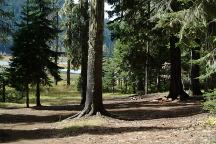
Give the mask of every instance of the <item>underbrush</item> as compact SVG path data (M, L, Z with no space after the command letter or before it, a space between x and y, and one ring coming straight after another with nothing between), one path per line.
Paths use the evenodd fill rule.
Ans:
M71 80L71 85L69 86L67 85L65 80L59 82L58 85L54 85L50 87L41 87L41 104L46 106L63 105L76 104L74 103L79 104L81 99L80 93L81 92L77 91L76 80L74 77L72 82ZM21 92L17 92L15 89L8 87L6 89L6 103L1 103L0 101L0 107L7 107L18 105L22 108L25 104L25 98ZM117 98L124 98L130 96L130 94L112 93L103 93L103 97L105 100ZM30 106L35 106L35 87L30 87L29 98L30 96ZM0 99L1 101L1 97Z
M206 110L210 112L211 116L206 120L205 124L209 125L210 126L214 126L215 128L216 124L216 89L211 92L206 93L204 94L205 98L205 100L207 101L203 102L203 106L204 110Z
M205 110L206 110L210 112L211 114L216 115L216 88L214 91L207 93L204 94L206 100L203 104L204 111Z

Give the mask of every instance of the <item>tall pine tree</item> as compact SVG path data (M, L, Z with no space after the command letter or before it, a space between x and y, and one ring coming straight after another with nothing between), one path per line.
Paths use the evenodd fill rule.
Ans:
M73 68L77 68L80 66L81 54L81 49L80 32L81 28L80 9L79 4L75 4L73 0L66 0L61 10L61 13L63 17L62 23L64 32L63 37L63 42L66 49L67 55L67 63L68 67L67 74L67 85L70 85L70 73L71 63L73 67Z
M32 70L31 72L32 56L30 53L31 51L31 47L33 47L34 33L33 29L32 28L32 20L31 20L34 15L30 15L30 10L32 7L30 0L27 0L23 8L21 17L22 21L16 26L18 26L18 30L13 36L14 44L11 50L12 50L12 57L9 70L10 74L10 81L11 85L17 89L19 91L21 91L25 93L26 101L26 107L29 107L29 92L28 94L29 89L29 85L32 81L31 77Z
M8 35L11 30L11 25L12 13L6 9L9 9L9 6L5 0L0 0L0 43L3 43L7 41L8 39Z
M75 117L90 116L100 114L104 115L108 115L108 113L105 109L103 104L102 95L102 58L103 52L102 54L103 41L103 37L104 17L104 0L91 0L90 5L90 18L89 37L89 41L88 62L87 84L86 99L84 108L81 112L74 116Z
M28 97L28 85L31 84L36 85L36 105L41 107L40 96L40 84L46 85L50 85L50 81L48 76L48 72L57 79L60 80L60 76L58 71L59 67L53 62L56 54L55 52L51 50L50 45L52 41L56 36L59 31L52 26L52 21L48 17L51 12L51 5L49 1L41 0L27 0L26 4L26 8L24 8L22 13L23 15L21 24L18 25L19 29L14 36L14 45L12 49L13 56L11 60L10 67L11 77L12 81L16 81L14 86L17 86L17 82L21 83L22 85L21 89L24 89L26 93L26 97Z

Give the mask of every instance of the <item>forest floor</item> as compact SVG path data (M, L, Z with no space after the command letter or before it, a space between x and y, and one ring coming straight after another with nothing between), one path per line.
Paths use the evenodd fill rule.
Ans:
M113 114L118 115L121 119L116 119L98 116L86 119L85 118L81 119L66 121L64 119L76 113L81 110L80 106L75 104L58 106L44 106L40 108L34 107L29 109L25 108L8 106L10 107L0 107L0 143L8 143L31 144L35 143L42 144L97 144L95 143L104 144L212 144L216 143L216 127L205 124L210 115L202 110L200 101L190 100L183 102L176 101L167 102L157 98L162 98L166 94L155 94L157 95L139 96L110 99L105 101L105 106L108 111Z

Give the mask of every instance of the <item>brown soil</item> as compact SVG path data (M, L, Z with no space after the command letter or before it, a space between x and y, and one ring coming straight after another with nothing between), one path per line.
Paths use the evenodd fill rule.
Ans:
M104 117L103 120L105 122L100 125L90 126L83 126L83 127L66 130L58 127L60 123L56 123L76 113L81 109L79 105L56 106L46 106L39 108L33 108L29 109L12 107L8 108L0 108L0 143L10 143L31 144L35 143L60 144L93 144L97 143L102 144L211 144L216 143L216 128L203 125L203 122L208 118L208 114L203 111L199 101L191 100L184 102L172 101L165 101L162 99L157 99L158 96L150 95L149 96L137 97L129 97L131 98L109 100L105 102L105 106L109 112L119 116L119 119L108 118Z

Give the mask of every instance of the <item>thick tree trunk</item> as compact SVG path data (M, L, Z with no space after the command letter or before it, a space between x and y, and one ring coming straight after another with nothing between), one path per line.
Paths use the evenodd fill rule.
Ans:
M67 64L67 83L68 87L70 84L70 76L71 62L69 58L68 57Z
M143 76L142 75L138 75L137 78L137 93L139 94L143 94L143 93L148 94L146 93L145 93L144 86ZM146 85L145 84L145 86L146 86Z
M199 64L193 64L192 62L191 71L191 85L192 95L195 96L202 95L201 89L200 82L198 78L200 75L200 68ZM192 59L192 60L196 60L200 59L200 47L199 47L192 49L191 55Z
M102 57L103 37L104 17L104 0L91 0L91 5L90 3L91 8L90 25L89 30L90 28L89 35L89 44L88 63L87 84L86 98L85 105L85 106L82 112L77 115L78 118L84 116L88 116L100 114L104 115L108 115L108 113L105 109L103 104L102 95Z
M36 106L41 106L40 97L40 82L37 82L36 87Z
M171 75L170 88L168 98L172 98L173 101L179 97L180 97L180 100L184 100L188 98L189 96L183 89L183 85L181 79L181 51L179 47L177 46L176 48L176 43L178 42L178 38L174 36L171 36L170 39L170 52L171 70Z
M81 33L82 51L81 68L81 103L79 104L83 105L85 104L86 98L87 82L87 74L88 58L88 44L89 36L88 38L89 32L89 21L88 6L89 8L88 0L81 0L81 6L82 16L84 20L84 24Z
M29 108L29 88L27 83L25 87L25 91L26 103L26 107Z

